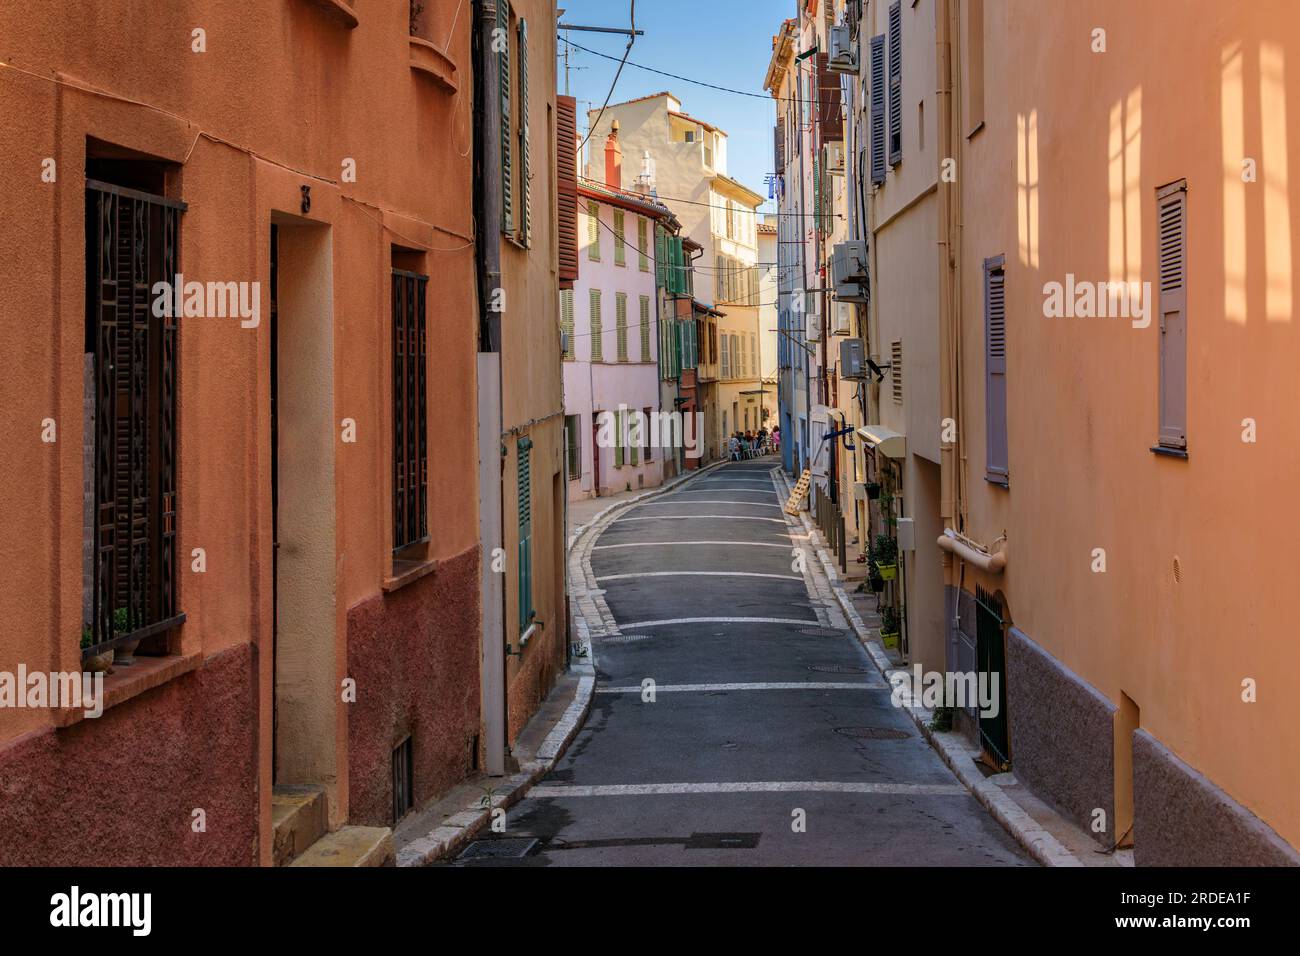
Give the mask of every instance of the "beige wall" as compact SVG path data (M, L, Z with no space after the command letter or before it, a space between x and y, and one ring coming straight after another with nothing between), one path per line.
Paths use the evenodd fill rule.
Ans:
M1294 313L1300 204L1289 183L1300 180L1294 131L1300 128L1300 9L1284 1L1226 5L1216 0L1103 0L1083 6L1011 0L984 4L986 126L964 147L961 270L964 489L970 534L987 544L1005 532L1011 557L1004 577L983 582L1005 590L1013 623L1117 705L1125 693L1138 704L1142 726L1292 842L1300 843L1300 734L1294 683L1300 661L1290 606L1289 507L1300 479L1300 423L1292 396L1300 344ZM1187 279L1188 460L1156 456L1159 322L1135 329L1127 319L1043 317L1043 284L1066 278L1156 281L1156 188L1185 177L1188 184ZM984 482L982 259L1006 254L1010 490ZM1107 29L1107 53L1091 52L1091 30ZM1242 703L1242 680L1258 680L1258 702ZM1258 421L1258 442L1242 443L1243 418ZM1258 182L1241 182L1244 157L1257 160ZM1091 572L1095 548L1106 549L1107 573Z

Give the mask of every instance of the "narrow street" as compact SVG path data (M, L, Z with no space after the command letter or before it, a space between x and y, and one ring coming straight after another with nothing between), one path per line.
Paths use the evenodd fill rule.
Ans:
M838 616L818 600L816 580L793 569L801 528L786 519L773 477L774 460L726 464L670 493L624 509L599 533L590 552L591 568L619 635L593 640L598 684L589 719L557 767L508 814L505 840L524 857L461 858L460 865L1030 865L1032 861L957 781L904 714L891 705L889 688L848 630L828 627ZM653 702L642 690L653 680Z

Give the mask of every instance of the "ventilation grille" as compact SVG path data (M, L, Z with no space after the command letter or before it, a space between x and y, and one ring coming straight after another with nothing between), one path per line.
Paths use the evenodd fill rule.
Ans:
M903 353L901 340L893 340L891 344L891 372L893 400L895 404L902 405L904 400L903 395Z

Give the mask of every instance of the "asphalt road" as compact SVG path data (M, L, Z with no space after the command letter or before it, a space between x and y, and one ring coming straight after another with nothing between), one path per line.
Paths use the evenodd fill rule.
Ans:
M591 552L591 567L622 635L594 642L598 686L588 720L559 764L508 816L505 834L484 834L454 865L594 866L769 865L1035 865L951 774L905 714L891 705L889 689L849 630L827 634L830 618L791 561L800 526L787 523L771 475L773 460L727 464L662 497L629 508L603 531ZM653 681L653 701L645 694L646 681Z

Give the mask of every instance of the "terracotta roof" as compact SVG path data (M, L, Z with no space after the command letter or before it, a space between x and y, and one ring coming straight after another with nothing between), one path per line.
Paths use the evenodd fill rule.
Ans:
M677 111L669 110L669 115L673 116L698 124L708 130L720 133L723 135L729 135L721 128L681 111Z
M662 203L641 194L612 187L581 178L578 185L578 195L605 202L659 219L664 218L675 218L670 209Z
M757 224L757 232L763 234L770 234L774 235L778 233L778 229L776 226L761 222Z
M680 99L669 91L662 91L615 103L612 103L605 109L632 104L665 96L670 97L680 103ZM589 114L596 113L600 111L597 109L589 109Z

